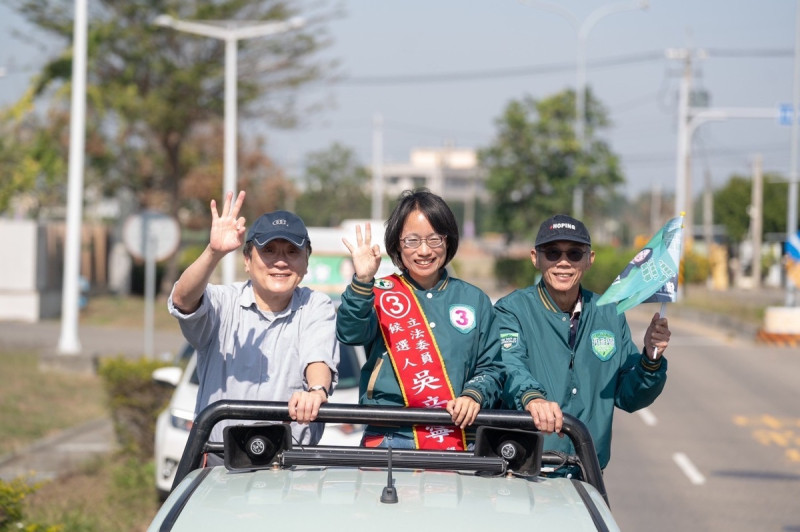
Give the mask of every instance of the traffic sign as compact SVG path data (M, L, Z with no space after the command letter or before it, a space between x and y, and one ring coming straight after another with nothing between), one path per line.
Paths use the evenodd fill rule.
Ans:
M780 125L791 125L792 123L794 114L793 109L793 105L788 103L783 103L778 105L778 121Z
M177 250L180 243L180 226L174 217L153 210L145 210L138 214L129 216L123 225L122 238L128 252L139 260L147 259L148 243L152 246L150 250L153 260L160 261L169 257Z

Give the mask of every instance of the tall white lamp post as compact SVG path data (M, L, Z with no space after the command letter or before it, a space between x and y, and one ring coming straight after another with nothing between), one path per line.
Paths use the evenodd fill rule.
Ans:
M581 23L573 13L556 3L542 2L535 0L520 0L527 4L553 12L566 18L577 32L577 56L576 93L575 104L576 108L575 125L576 138L581 152L585 150L585 102L586 80L586 42L591 29L603 18L615 13L634 10L646 10L649 6L649 0L637 0L633 2L622 2L605 5L598 8L592 12ZM579 219L583 218L583 184L579 182L573 191L573 216Z
M228 191L236 194L237 176L237 46L239 40L247 39L277 34L301 27L304 23L303 19L298 17L279 22L251 23L240 21L210 21L204 22L179 20L167 15L159 15L154 21L156 25L172 28L179 31L215 38L225 41L225 73L224 92L225 96L224 113L224 169L223 198ZM222 260L222 282L227 285L235 280L235 258L233 254L228 254Z
M75 355L80 353L81 346L78 334L78 312L82 213L83 209L84 156L85 146L85 117L86 101L88 0L75 0L74 36L71 93L70 139L68 173L68 188L62 300L61 328L58 349L58 354Z

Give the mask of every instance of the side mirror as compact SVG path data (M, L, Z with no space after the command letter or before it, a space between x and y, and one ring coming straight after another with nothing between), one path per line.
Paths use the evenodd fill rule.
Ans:
M501 429L484 426L477 427L474 451L475 456L492 457L502 457L508 464L508 469L518 473L529 475L538 475L541 469L541 460L543 445L543 436L539 432L509 429Z
M227 426L223 431L224 453L224 459L225 467L230 470L248 470L268 468L280 452L287 449L291 449L291 427L287 424L261 424Z
M183 369L176 366L169 366L156 369L152 373L152 379L156 382L174 387L177 387L183 374Z

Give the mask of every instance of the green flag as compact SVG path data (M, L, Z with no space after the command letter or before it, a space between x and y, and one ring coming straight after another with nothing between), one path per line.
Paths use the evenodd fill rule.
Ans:
M618 315L643 302L674 302L677 298L678 277L680 261L683 221L683 215L668 221L615 279L606 291L598 300L597 305L616 303Z

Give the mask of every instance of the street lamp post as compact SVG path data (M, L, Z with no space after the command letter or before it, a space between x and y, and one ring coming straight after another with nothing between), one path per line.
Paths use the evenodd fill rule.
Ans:
M239 40L247 39L277 34L301 27L305 21L297 17L281 22L250 23L239 21L214 21L204 22L179 20L164 14L157 17L154 21L156 25L172 28L179 31L219 39L225 41L224 122L224 167L223 198L228 191L236 194L237 174L237 48ZM235 280L235 258L233 254L228 254L222 260L222 282L227 285Z
M581 154L585 149L585 122L586 62L586 43L591 29L603 18L615 13L634 10L646 10L649 6L649 0L637 0L633 2L623 2L610 4L600 7L592 12L581 23L573 13L556 3L542 2L535 0L520 0L532 5L555 13L565 18L577 31L576 84L575 105L575 134ZM573 216L579 219L583 218L583 184L579 182L573 191Z
M75 355L81 353L81 346L78 334L79 286L82 212L83 212L83 198L85 135L87 56L88 0L75 0L74 36L71 93L70 135L67 210L62 298L61 330L58 347L58 353L64 355Z

